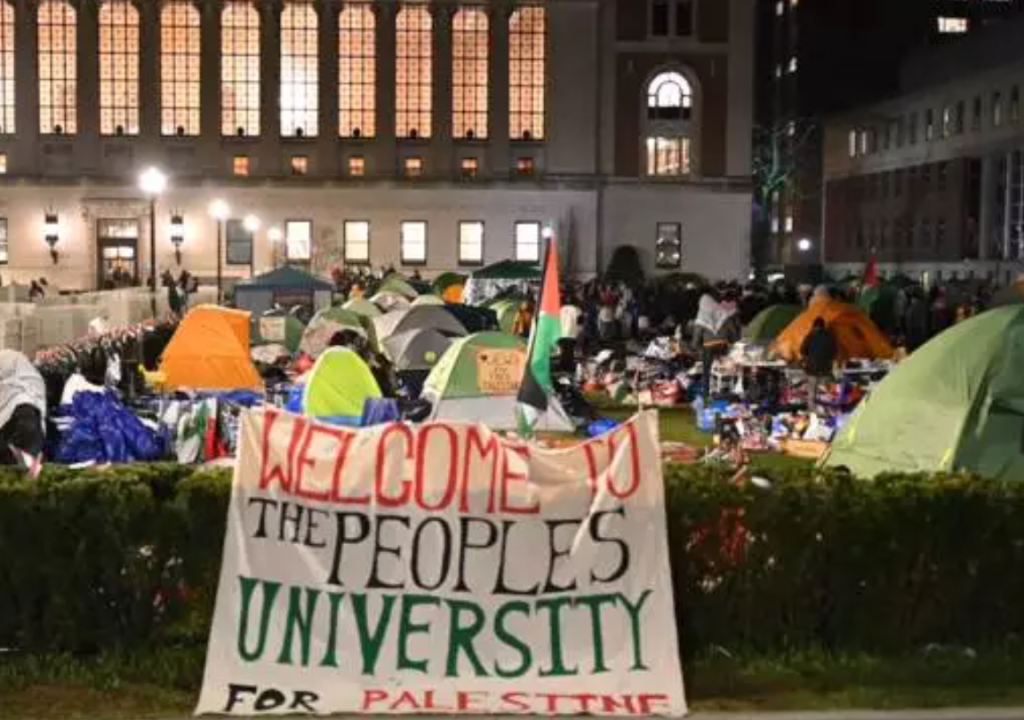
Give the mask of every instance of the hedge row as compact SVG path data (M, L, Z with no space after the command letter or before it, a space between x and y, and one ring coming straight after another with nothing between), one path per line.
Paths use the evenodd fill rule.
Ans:
M695 653L713 645L773 653L813 648L845 652L905 653L931 643L997 648L1024 631L1024 486L959 477L888 477L870 484L839 477L816 478L807 472L777 478L772 489L733 487L712 469L676 466L668 471L668 510L673 573L683 649ZM40 483L0 474L0 647L77 653L205 643L216 586L230 484L227 472L158 465L78 472L49 467Z

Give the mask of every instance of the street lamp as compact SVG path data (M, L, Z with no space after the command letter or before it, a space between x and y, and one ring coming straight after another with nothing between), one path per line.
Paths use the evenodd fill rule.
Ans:
M243 219L243 226L247 232L254 233L258 231L261 224L259 218L254 215L250 214Z
M807 238L803 238L798 241L797 246L798 250L803 253L809 252L812 248L813 244L811 240Z
M157 297L156 228L155 210L157 197L166 190L168 181L166 175L156 167L149 167L139 175L139 188L150 200L150 246L151 282L150 288L151 292L151 309L153 317L157 317Z
M224 225L230 213L230 207L223 199L217 199L212 202L209 207L210 216L217 222L218 229L217 238L217 258L216 269L217 301L219 305L222 302L223 296L223 275L222 262L224 235Z

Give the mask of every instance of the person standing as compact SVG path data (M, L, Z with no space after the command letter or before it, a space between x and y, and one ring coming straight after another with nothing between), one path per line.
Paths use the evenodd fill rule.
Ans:
M837 357L837 346L833 335L826 325L825 320L819 316L814 322L812 330L803 343L801 353L804 359L804 368L808 378L808 405L811 409L816 405L820 384L833 375L835 362Z

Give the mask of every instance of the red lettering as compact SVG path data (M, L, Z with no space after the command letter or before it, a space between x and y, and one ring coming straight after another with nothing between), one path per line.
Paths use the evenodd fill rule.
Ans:
M266 490L272 483L277 482L285 493L290 494L292 490L293 465L295 453L306 426L306 421L300 417L295 417L292 427L292 434L287 455L288 463L288 470L283 470L280 465L276 463L268 470L269 455L271 445L270 441L273 425L282 414L275 410L267 409L264 415L264 423L262 439L262 462L260 482L259 486L260 490Z
M368 505L370 501L370 496L346 496L342 494L342 476L346 461L351 449L355 435L351 433L346 433L341 447L338 452L332 475L332 482L331 501L345 505Z
M591 707L591 702L598 699L597 695L589 694L581 694L572 696L574 700L578 701L580 704L578 714L588 715L592 714Z
M646 694L640 694L638 698L640 708L640 714L645 716L649 715L662 714L651 707L655 705L663 705L668 703L668 696L661 694L650 695Z
M597 493L599 476L595 454L595 448L599 445L603 446L603 441L598 440L587 443L582 446L588 470L587 482L590 489L592 498Z
M408 705L408 710L417 710L421 709L420 705L417 702L414 694L410 691L404 691L400 696L389 708L390 711L395 711L399 709L404 705Z
M639 486L641 478L639 444L635 424L631 422L624 429L628 436L629 442L629 456L631 472L631 482L624 490L620 491L616 488L613 479L614 473L609 473L608 488L611 494L618 499L626 499L635 493ZM609 440L610 455L615 458L616 446L614 434Z
M506 692L501 697L502 701L505 706L512 710L529 712L532 706L524 699L528 697L525 693L517 692Z
M510 503L512 495L509 491L511 483L526 482L527 474L514 473L510 471L509 452L518 454L528 465L529 461L529 448L525 446L507 446L503 455L503 470L501 478L501 498L500 509L502 513L517 514L538 514L540 510L539 501L533 505L525 505L517 506ZM527 484L525 494L529 496L529 486Z
M386 691L378 690L364 690L363 697L362 710L365 711L369 710L372 705L385 701L388 697L388 693Z
M475 448L480 461L484 462L491 455L491 471L490 488L487 512L493 514L495 509L494 504L496 480L498 465L497 461L500 446L497 438L491 431L486 431L488 439L486 443L481 442L481 433L475 425L467 429L461 485L460 512L469 513L469 491L471 463L471 453Z
M625 710L630 714L635 715L637 712L633 702L632 696L628 695L621 696L621 701L614 696L601 696L602 708L604 714L620 714L620 710Z
M323 425L313 424L308 426L297 458L295 494L300 497L311 500L327 501L330 497L330 490L326 489L319 493L303 486L303 480L307 466L311 470L315 467L316 463L315 457L310 456L309 451L315 437L319 434L337 440L342 444L339 453L343 458L347 451L348 444L353 440L351 434L339 429ZM337 487L337 478L341 471L342 462L335 464L332 486Z
M466 711L482 711L486 709L476 704L486 698L488 693L481 691L457 691L456 696L456 710L461 712Z
M457 480L456 471L458 458L457 453L457 435L454 429L447 425L424 425L419 432L416 457L415 494L417 505L424 510L434 512L446 509L451 503L455 493ZM441 431L447 436L448 448L448 463L436 475L440 476L447 484L443 494L437 504L431 505L425 496L426 492L427 477L425 477L426 465L430 435L436 431Z
M403 490L400 495L392 497L385 495L384 488L392 484L385 476L387 468L387 459L386 444L389 437L393 432L401 435L405 442L405 448L403 456L407 459L412 459L413 432L406 426L399 423L395 423L388 426L382 433L377 451L375 486L376 501L380 506L390 508L408 505L411 488L411 480L405 479L397 481Z

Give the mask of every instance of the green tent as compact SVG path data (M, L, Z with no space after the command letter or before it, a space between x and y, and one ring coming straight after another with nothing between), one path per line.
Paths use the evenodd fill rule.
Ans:
M329 345L332 338L339 332L351 331L373 342L372 324L363 317L351 311L336 306L322 311L313 317L303 334L298 349L312 357L319 357Z
M380 343L395 335L417 329L431 328L448 335L461 337L467 335L467 330L458 319L443 307L426 305L405 310L394 310L373 320L375 336Z
M747 341L758 344L770 344L794 320L801 314L803 309L796 305L776 305L767 308L754 317L744 330L744 336Z
M406 278L396 273L387 276L378 288L376 293L395 293L409 300L416 298L420 293L414 288Z
M368 299L363 298L359 298L348 301L342 305L342 308L367 318L373 318L381 315L384 313L378 306Z
M285 346L291 353L297 351L306 328L299 319L287 313L280 313L261 317L254 320L251 345L278 344Z
M896 326L896 302L899 289L886 281L876 287L865 287L861 289L857 299L857 306L881 328L890 330Z
M381 391L372 373L364 361L353 351L346 348L333 347L325 351L305 378L302 396L302 411L307 416L330 419L343 424L360 424L366 399L382 398Z
M464 285L467 278L463 275L453 272L446 272L437 276L432 284L433 292L439 296L443 296L445 291L452 285Z
M414 308L424 306L441 306L445 305L445 301L436 295L430 294L421 295L412 302L411 307Z
M516 398L526 359L526 344L523 339L504 333L484 332L455 340L431 371L424 385L423 395L432 405L432 419L439 420L480 423L497 430L514 430L516 426ZM555 397L550 397L548 411L541 419L539 426L541 430L571 432L574 428Z
M489 306L495 313L497 317L499 327L502 332L511 333L518 311L520 305L522 301L515 298L504 298L493 303Z
M1024 372L1024 304L992 310L957 325L939 335L904 361L864 400L836 438L825 464L832 467L845 466L858 476L871 477L887 471L908 472L965 471L998 479L1024 480Z

